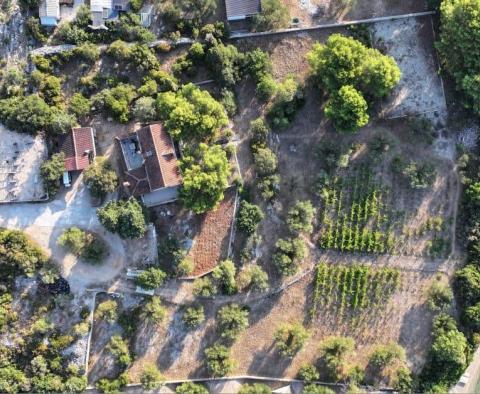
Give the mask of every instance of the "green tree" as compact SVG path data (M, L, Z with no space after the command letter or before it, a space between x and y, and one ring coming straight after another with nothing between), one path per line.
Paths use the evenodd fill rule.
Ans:
M259 383L254 383L252 384L243 384L238 392L238 394L270 394L273 392L272 391L269 386Z
M86 376L71 376L66 379L64 387L66 391L70 393L81 393L85 392L86 389L88 384Z
M80 256L83 251L85 247L86 242L85 237L85 232L77 227L71 227L63 231L63 232L58 239L57 243L62 246L67 247L70 252L76 256Z
M241 290L252 289L250 290L264 291L268 289L268 275L260 266L255 264L252 264L245 267L238 273L236 281L237 287Z
M140 97L135 103L133 110L133 114L135 118L142 122L147 122L152 121L156 118L155 101L152 97Z
M236 269L234 263L230 260L224 260L215 267L212 272L212 276L218 283L223 292L227 294L234 294L237 290L235 279Z
M312 51L307 55L313 74L327 91L332 94L344 86L349 85L360 91L367 97L382 97L389 93L394 86L399 82L401 75L400 71L392 57L381 54L378 50L367 47L356 39L338 34L332 34L324 45L319 43L314 45Z
M290 20L290 13L288 8L282 1L278 0L261 0L261 13L253 16L252 21L252 26L255 31L264 31L271 30L280 29L288 27Z
M209 297L213 296L217 294L218 290L216 286L212 281L211 278L206 276L206 277L197 278L193 283L193 292L195 296Z
M140 376L140 381L143 389L148 391L156 389L162 386L163 382L166 381L164 377L158 369L154 363L150 363L143 366L142 372Z
M230 175L230 169L225 151L219 145L208 146L207 144L201 143L195 151L190 154L185 156L181 162L181 166L183 178L183 183L179 193L180 199L185 206L198 214L203 213L216 207L224 196L224 190L228 184L228 178Z
M232 370L234 366L234 362L230 358L230 354L229 349L225 346L217 343L210 347L205 350L206 362L207 369L210 374L215 377L220 376L224 376Z
M52 111L48 105L38 94L33 94L25 97L13 97L1 100L0 101L0 121L11 129L33 134L39 131L44 130L51 131L52 115Z
M433 311L443 311L447 310L450 306L453 299L453 293L451 289L446 283L438 282L434 282L428 291L428 304L429 308Z
M298 269L298 262L304 258L306 254L306 247L304 241L300 238L290 238L288 239L279 239L276 244L276 250L273 256L273 260L279 270L283 275L287 276L295 274Z
M66 170L64 161L65 157L64 152L60 152L62 153L53 154L50 159L42 163L40 167L40 173L47 190L49 194L53 197L59 189L59 182L63 175Z
M441 60L446 70L453 76L458 88L463 90L469 99L467 106L473 107L476 112L479 109L478 104L478 94L480 67L479 55L480 35L480 3L476 0L443 0L440 7L441 23L440 41L438 44Z
M159 94L156 103L157 112L161 120L163 120L166 130L175 138L179 138L185 140L198 139L200 140L213 139L219 134L220 130L228 124L228 119L223 106L219 103L206 91L200 89L193 84L189 83L176 92L166 92Z
M304 387L303 394L333 394L336 392L335 391L327 387L315 384L309 384Z
M185 325L190 329L192 329L198 326L205 321L205 315L203 306L199 305L198 306L194 306L186 308L183 314L182 319Z
M84 172L84 181L92 195L99 198L103 198L106 195L115 191L118 185L118 178L110 163L107 158L98 156L95 160Z
M125 41L119 40L114 40L109 46L106 51L107 55L110 56L119 61L124 61L129 59L131 55L131 45L127 44Z
M144 305L143 312L146 318L157 324L162 322L165 318L167 314L166 308L162 304L160 297L156 296L152 296Z
M468 305L472 305L479 301L480 301L480 272L473 264L468 264L463 268L457 271L455 275L455 285L459 299L462 304Z
M91 105L91 104L90 100L86 98L80 93L74 93L70 100L69 106L69 110L79 118L84 117L90 113Z
M139 238L143 236L146 230L146 221L144 211L142 206L135 198L131 198L128 200L114 201L110 201L103 207L97 210L97 215L101 224L109 231L114 233L118 233L120 237L124 239L129 238Z
M360 92L358 92L352 85L346 85L341 87L337 93L332 94L332 95L327 102L324 111L326 117L332 120L334 125L337 130L345 132L354 132L367 124L369 120L369 116L367 112L368 108L367 103Z
M94 315L95 319L105 320L110 323L114 323L118 317L118 303L114 300L107 300L100 303L97 307Z
M355 342L353 338L349 337L337 337L333 336L326 339L320 344L320 351L326 367L326 371L330 379L337 381L345 377L347 373L346 357L354 351Z
M377 369L383 369L389 365L396 360L405 361L406 358L405 349L396 343L392 343L394 342L384 345L380 345L376 346L370 357L369 362L370 365Z
M176 387L175 392L177 394L208 394L208 390L204 386L200 384L196 384L192 382L185 382Z
M130 105L137 96L134 85L120 83L116 86L109 89L105 89L95 96L94 101L101 106L103 106L105 110L121 123L127 123L130 118Z
M413 384L414 384L413 380L412 373L409 368L402 366L404 367L399 367L396 371L395 376L393 382L393 388L400 393L405 394L413 392Z
M260 207L256 205L243 200L240 205L237 222L239 229L243 232L248 235L254 234L259 224L263 219L264 215Z
M309 201L298 201L288 212L286 222L288 227L290 231L294 233L304 231L302 232L310 233L313 231L313 227L312 223L316 212L311 202Z
M12 365L6 365L1 367L0 368L0 391L10 394L15 394L19 392L23 392L28 390L28 386L29 382L27 378L23 372Z
M318 381L320 377L320 375L315 365L311 364L305 364L300 367L298 374L298 377L303 380L307 382Z
M254 157L255 169L260 177L266 176L274 174L277 168L278 164L277 157L273 151L268 148L260 148L254 153Z
M231 87L240 80L241 76L240 68L243 63L243 56L234 45L225 45L220 43L220 44L211 47L208 51L206 59L207 63L215 78L222 86Z
M154 267L150 267L144 271L135 279L135 283L143 288L148 289L155 289L161 286L165 281L167 276L165 272L158 268Z
M302 349L306 342L309 336L307 331L302 324L298 323L293 323L291 324L284 324L279 327L275 332L274 336L275 342L277 349L282 356L289 357L293 357L296 353Z
M237 338L241 332L245 330L248 326L248 319L249 313L247 309L237 304L231 304L222 307L219 311L217 316L218 320L219 328L221 332L221 337L226 338L232 340Z

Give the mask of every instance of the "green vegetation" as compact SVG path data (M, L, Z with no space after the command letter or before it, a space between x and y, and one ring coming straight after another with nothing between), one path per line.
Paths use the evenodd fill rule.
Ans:
M161 387L165 379L161 373L158 369L155 364L152 363L144 365L143 370L140 376L140 380L143 390L153 390Z
M217 281L218 286L224 293L229 294L234 294L237 290L235 279L236 269L234 263L230 260L224 260L217 265L214 269L212 273L212 277Z
M263 219L264 215L260 207L256 205L243 200L240 204L237 221L238 228L243 232L248 235L254 234L259 224Z
M65 157L63 152L60 153L53 154L50 159L42 163L40 169L40 173L44 182L46 188L50 196L52 197L58 192L60 180L66 170L64 160Z
M107 300L100 303L96 308L94 315L95 319L99 319L108 321L109 323L113 323L117 320L118 316L118 303L114 300Z
M395 86L399 82L401 75L400 71L393 58L382 54L376 49L369 48L353 38L343 36L339 34L332 34L325 44L316 43L312 51L307 55L313 74L320 86L326 90L331 96L325 108L325 115L332 119L336 128L344 131L353 132L368 123L368 102L386 96Z
M177 394L208 394L208 390L204 386L200 384L196 384L192 382L185 382L176 387L175 392Z
M298 201L288 212L286 222L289 230L293 233L304 232L308 234L312 233L313 229L313 225L312 223L316 212L310 201Z
M453 292L447 283L436 281L432 285L428 291L428 305L431 310L435 312L440 311L447 311L449 308L453 300Z
M226 339L233 340L237 338L243 330L244 331L248 326L248 318L249 312L246 308L241 306L237 304L232 304L224 306L220 309L217 316L218 320L219 329L221 333L221 337Z
M290 15L288 7L284 3L279 0L261 0L261 7L262 13L255 15L252 19L252 29L255 31L263 31L279 29L288 27L290 20Z
M286 239L280 239L275 243L276 250L273 256L273 261L281 273L286 276L294 275L297 271L299 262L305 258L307 252L305 242L300 238L288 238Z
M179 193L180 199L185 206L198 214L202 213L215 208L224 197L224 191L228 184L228 178L230 174L230 169L226 155L220 146L216 145L209 146L203 143L201 143L196 150L190 153L186 153L181 162L181 166L183 178L183 183Z
M109 161L103 157L96 157L95 161L84 171L84 181L93 196L100 198L102 198L106 195L115 191L118 184L118 178Z
M242 291L248 290L265 291L269 288L268 278L268 274L258 265L254 264L250 264L249 266L244 266L237 276L236 281L236 285L239 290Z
M58 239L57 243L62 246L67 248L71 253L84 259L88 262L95 263L100 263L107 254L108 252L108 248L105 242L100 238L92 233L86 232L76 227L72 227L65 230Z
M166 280L167 274L160 269L155 267L150 267L143 271L139 276L135 278L135 283L139 286L145 289L155 289L159 287L164 284L165 280Z
M348 372L348 366L346 362L346 357L353 352L355 344L354 338L346 337L329 337L320 343L320 351L322 355L322 358L325 364L326 372L328 378L335 382L345 378Z
M126 368L131 364L132 360L128 347L128 343L122 339L122 337L118 335L115 335L110 338L110 342L107 346L107 350L116 358L117 362L122 368Z
M109 231L114 233L118 233L121 238L139 238L143 236L146 231L146 220L144 210L141 204L135 198L131 198L128 200L114 201L110 201L103 207L97 210L97 215L101 224Z
M234 368L234 363L230 357L230 353L229 349L225 346L217 343L210 347L205 350L206 364L207 369L210 374L215 377L220 376L224 376L230 372Z
M196 328L197 327L205 321L205 315L203 306L199 305L198 306L194 306L186 308L183 314L182 319L185 325L190 329Z
M159 94L156 103L157 112L161 120L163 120L166 130L175 138L186 140L196 139L201 141L204 140L211 140L218 136L222 128L227 125L228 119L224 109L207 91L202 90L191 83L183 86L178 92L166 92Z
M302 349L306 342L309 336L307 331L302 324L298 323L293 323L291 324L284 324L279 327L275 332L274 336L276 347L279 352L282 356L289 357L293 357L296 353Z
M316 317L319 306L336 308L338 316L344 316L348 309L353 312L375 307L385 304L391 295L399 288L401 279L399 270L388 268L381 268L375 269L362 265L356 265L346 266L334 264L321 263L316 266L315 273L314 286L310 314L312 318Z
M272 391L269 386L259 383L254 383L252 384L243 384L238 392L238 394L268 394L272 393Z
M143 308L143 315L149 320L156 324L161 323L165 318L167 314L167 310L162 304L160 297L156 296L151 296L145 304Z

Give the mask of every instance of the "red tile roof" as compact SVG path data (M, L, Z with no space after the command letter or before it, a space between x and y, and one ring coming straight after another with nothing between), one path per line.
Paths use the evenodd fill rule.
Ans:
M128 183L128 189L131 195L138 196L166 187L171 187L180 185L182 180L173 142L171 138L159 123L155 123L140 129L136 132L144 162L141 167L129 170L124 162L125 172L125 179Z
M96 152L93 131L92 127L82 127L78 128L72 128L71 132L65 135L60 145L60 149L65 155L65 166L67 171L76 171L83 170L88 167L90 163L90 159L96 157Z

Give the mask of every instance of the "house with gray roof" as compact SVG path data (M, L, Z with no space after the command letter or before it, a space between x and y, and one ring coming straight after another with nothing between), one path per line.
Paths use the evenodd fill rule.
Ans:
M261 4L260 0L225 0L227 19L229 21L234 21L243 20L253 16L261 11Z
M39 12L40 22L42 26L51 27L56 27L60 19L60 5L59 0L42 0L39 7Z
M105 22L109 20L116 20L121 12L124 12L128 10L129 0L90 0L90 8L92 16L92 23L91 27L94 29L106 29Z

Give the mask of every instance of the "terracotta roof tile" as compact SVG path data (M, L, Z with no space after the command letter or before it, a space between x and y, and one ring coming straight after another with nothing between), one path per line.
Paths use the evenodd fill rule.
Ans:
M96 156L95 144L92 127L81 127L79 128L73 128L70 133L66 134L60 144L60 149L65 155L65 166L67 171L76 171L85 169L89 166L91 158Z

